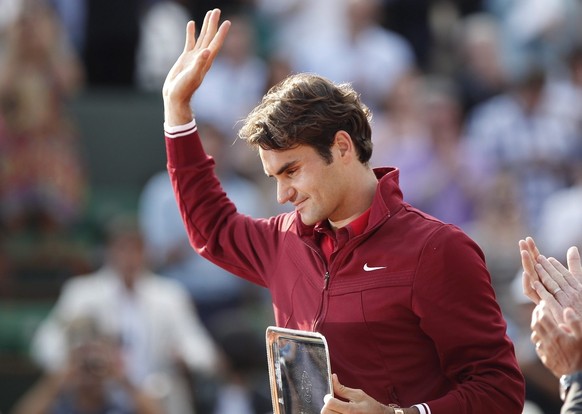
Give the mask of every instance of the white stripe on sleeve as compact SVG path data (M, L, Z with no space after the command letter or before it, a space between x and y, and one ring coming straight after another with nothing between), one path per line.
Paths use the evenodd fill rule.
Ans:
M164 122L164 129L165 135L169 138L175 138L187 135L192 133L197 130L196 122L194 118L193 120L188 123L183 125L173 126L169 126Z

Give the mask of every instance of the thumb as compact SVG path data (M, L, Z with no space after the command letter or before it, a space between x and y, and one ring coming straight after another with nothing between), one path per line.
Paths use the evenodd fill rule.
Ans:
M357 400L358 390L353 389L345 386L346 385L341 384L337 375L338 374L333 374L332 377L334 395L339 396L348 401L353 401Z
M567 262L569 271L575 276L579 277L582 276L582 266L581 261L580 254L576 246L571 246L567 251Z

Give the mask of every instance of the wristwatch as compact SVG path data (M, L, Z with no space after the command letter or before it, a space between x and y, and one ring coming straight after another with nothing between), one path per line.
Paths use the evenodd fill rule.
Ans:
M389 404L388 406L394 410L394 414L404 414L404 410L398 406L394 404Z
M560 381L560 397L564 402L565 400L568 392L572 384L575 380L581 380L582 378L582 371L579 371L569 375L565 375L561 376Z

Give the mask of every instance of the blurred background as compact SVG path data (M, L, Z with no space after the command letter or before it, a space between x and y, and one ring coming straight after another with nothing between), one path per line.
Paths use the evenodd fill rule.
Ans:
M527 381L527 413L553 414L559 411L558 382L538 361L529 339L530 302L521 294L518 239L533 235L543 252L564 262L567 246L582 246L582 4L579 0L174 0L0 0L0 391L0 413L21 412L22 402L41 398L34 391L59 371L58 360L38 354L39 330L50 323L59 323L62 336L76 311L85 318L94 310L86 305L64 305L67 283L111 267L111 223L121 216L133 218L135 244L115 245L121 254L141 254L140 268L172 282L188 299L189 315L203 330L196 334L210 340L218 358L210 369L188 364L189 356L175 358L195 411L204 414L265 414L271 410L264 351L264 328L273 321L268 294L227 274L193 255L182 228L165 168L161 89L165 76L183 47L186 22L193 18L199 27L207 10L218 6L232 23L230 35L192 103L206 150L217 159L217 170L227 192L243 212L260 218L286 210L277 204L272 183L264 178L259 157L236 139L237 125L270 87L290 73L308 71L353 84L373 113L374 166L399 166L405 200L444 221L460 226L483 248L496 292ZM162 400L159 371L153 370L132 383L154 399ZM148 311L138 304L127 313L145 321ZM166 406L161 412L186 413ZM115 333L118 344L124 337L120 328ZM108 307L109 297L93 307Z

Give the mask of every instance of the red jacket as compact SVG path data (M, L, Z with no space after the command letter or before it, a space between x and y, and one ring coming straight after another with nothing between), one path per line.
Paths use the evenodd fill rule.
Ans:
M345 386L361 389L382 403L394 403L405 406L426 402L431 414L521 414L524 400L524 381L516 360L512 344L506 334L506 325L496 300L481 249L457 227L443 223L405 203L398 185L398 170L393 168L375 169L379 184L370 212L369 223L363 234L351 238L346 227L336 233L340 248L327 265L317 242L324 226L304 226L294 212L258 220L239 214L223 192L213 171L214 161L203 152L197 132L192 130L185 135L173 137L166 131L168 168L181 212L193 247L203 256L240 277L268 288L271 293L277 326L322 332L329 343L332 369Z

